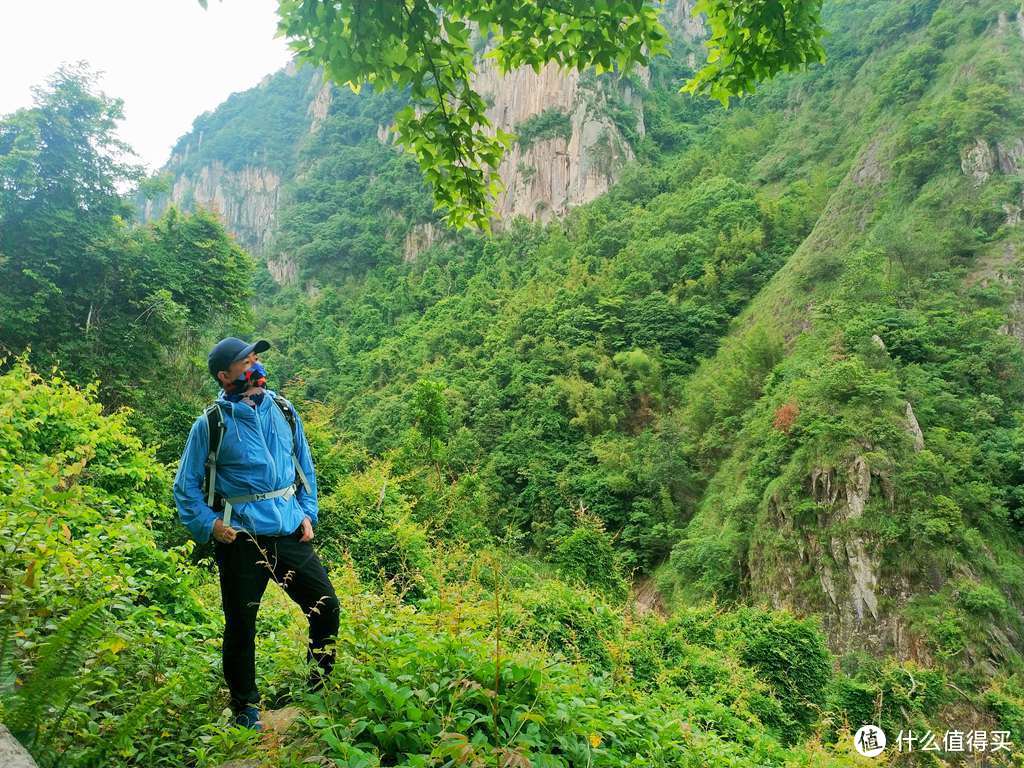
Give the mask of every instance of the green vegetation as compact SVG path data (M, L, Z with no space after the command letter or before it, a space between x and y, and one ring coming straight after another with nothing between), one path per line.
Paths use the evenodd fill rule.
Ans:
M134 177L115 151L116 103L94 94L83 77L64 72L38 102L0 125L0 342L15 354L0 363L0 528L11 545L0 551L0 715L44 765L215 765L242 757L297 768L315 754L349 766L468 764L559 766L855 766L850 733L870 721L891 733L966 727L1009 730L1016 749L1024 742L1024 352L1021 343L1021 160L1024 60L1015 0L852 0L822 8L829 64L779 78L728 112L677 94L679 82L694 75L681 42L652 66L637 157L608 194L545 226L514 220L498 236L455 232L408 260L400 247L414 225L433 221L427 191L410 159L376 137L404 96L339 93L315 134L268 136L291 166L271 256L295 259L301 281L283 289L258 272L210 216L171 213L151 226L131 228L115 186ZM320 695L303 693L303 618L277 594L260 614L260 675L268 703L295 700L304 713L287 738L263 738L227 726L217 660L222 620L207 551L187 544L169 506L168 478L188 425L213 392L202 358L207 339L227 329L270 337L270 383L298 404L316 458L322 513L316 541L343 598L338 668ZM262 103L280 108L273 86L204 119L213 160ZM529 140L564 128L564 115L548 114L524 131ZM636 578L657 591L651 614L629 588ZM721 78L744 78L725 58ZM59 127L68 142L40 138ZM622 125L637 121L612 103Z
M219 161L226 169L237 171L247 166L265 167L281 175L291 175L295 169L297 150L308 128L307 108L320 84L320 73L315 67L305 67L295 74L282 70L270 76L255 89L232 95L214 111L202 114L193 121L191 132L180 139L172 150L175 173L192 175L205 166Z
M398 141L413 154L447 223L459 229L468 225L490 231L494 195L502 188L496 170L513 137L502 131L491 131L484 100L471 83L478 66L471 33L478 29L489 42L500 71L507 72L520 66L531 66L538 71L546 62L582 69L592 66L627 68L660 52L666 36L653 6L633 0L621 0L598 6L573 2L564 7L544 7L527 4L441 2L432 4L418 0L409 6L383 2L366 6L351 1L328 7L317 0L287 0L279 4L280 26L301 59L321 66L332 81L357 88L370 83L378 90L408 91L413 102L396 112L394 122ZM432 108L415 110L416 102Z
M560 137L566 141L570 140L572 133L572 125L569 115L557 108L549 108L529 118L516 128L517 141L522 149L526 150L538 141Z
M524 65L539 71L547 62L568 68L627 72L635 65L645 65L665 50L668 35L658 19L659 8L642 0L617 0L596 4L574 0L559 5L511 4L489 0L467 3L460 1L362 4L350 1L327 5L319 0L285 0L279 4L280 25L300 59L321 66L333 82L358 88L370 83L378 90L408 91L413 101L430 107L419 111L407 104L394 116L398 141L414 155L447 224L459 229L469 225L490 232L494 196L502 186L495 172L513 136L498 130L491 133L484 100L471 83L477 69L477 42L486 40L500 72L505 73ZM723 100L752 91L756 82L798 68L822 57L820 16L821 0L785 0L769 6L749 0L705 0L695 10L712 16L709 62L686 86L695 93L709 93Z
M325 282L313 299L286 288L267 304L263 328L289 344L278 369L305 397L330 402L344 431L371 455L390 458L396 471L414 480L414 509L463 531L469 519L484 524L483 536L545 556L569 580L583 578L613 599L617 589L596 576L611 573L597 530L605 531L623 573L653 573L675 611L714 600L729 605L766 600L821 617L836 652L897 653L969 693L971 707L987 712L990 693L1021 674L1021 537L1022 358L1018 339L1004 333L1019 282L1020 232L1007 224L1007 206L1019 205L1020 179L991 170L984 184L961 169L962 154L979 140L1010 147L1020 134L1021 40L1011 33L982 35L1017 12L1011 4L861 2L826 6L830 64L774 83L728 114L673 95L683 63L653 64L638 165L628 170L609 194L545 228L514 222L497 238L462 236L420 254L414 264L375 263L359 280ZM410 401L424 381L444 381L447 433L427 463L409 445ZM864 627L890 621L914 639L897 648L867 639ZM868 474L863 510L843 504L860 471ZM852 572L863 564L875 576L869 595L858 591ZM575 511L583 507L596 517L598 528L579 530ZM921 449L912 431L907 403L925 438Z
M171 476L128 428L126 413L103 417L92 392L82 392L60 378L43 382L21 361L0 377L0 529L11 544L0 556L0 671L0 715L42 765L173 764L181 749L160 735L167 730L188 734L216 717L220 707L206 694L217 677L215 610L198 596L196 573L186 566L188 548L165 548L153 531L166 528L172 514L165 504Z
M710 28L708 61L683 88L685 92L710 95L728 106L730 97L753 93L759 81L778 72L801 70L812 63L825 61L825 48L820 41L826 30L821 24L822 0L784 0L770 5L756 0L697 0L692 13L704 15Z
M377 131L400 100L396 95L357 96L346 89L335 90L329 113L316 133L306 139L298 154L304 171L285 185L272 252L286 254L297 262L302 278L342 282L348 277L362 275L367 269L378 264L400 263L402 256L402 242L412 224L433 220L429 195L412 159L377 139ZM262 289L270 290L269 275L264 275Z
M955 41L949 7L936 10L906 50L935 46L940 58L925 67L930 81L899 119L879 109L882 132L865 144L859 167L891 157L891 172L875 170L879 196L868 201L857 165L829 204L836 213L828 228L829 246L812 236L743 315L743 329L687 383L689 404L675 416L695 464L708 467L707 485L672 558L680 599L738 600L777 590L783 562L796 584L788 592L790 603L807 612L831 612L819 579L845 571L844 560L828 552L829 543L858 537L879 576L880 610L894 614L924 643L923 658L961 672L977 685L980 659L995 658L1001 671L1020 674L1020 648L988 631L993 624L1020 632L1019 606L1022 602L1019 509L1022 356L1019 340L1002 332L1009 302L1020 288L1018 266L1007 261L1001 280L991 280L1001 254L1013 253L1020 236L1005 224L1002 202L1019 193L1014 181L1000 177L981 187L960 169L961 152L981 135L997 142L1020 131L1006 121L1022 100L1003 85L1024 75L999 42L988 46L972 36ZM860 465L871 475L862 515L847 514L824 502L826 480L844 495ZM802 325L803 335L754 377L734 374L767 339L791 336ZM891 93L908 94L908 84L889 85L907 74L904 53L894 53L898 67L880 60L876 103L891 105ZM957 66L936 64L970 59L990 75L991 87L971 81ZM979 19L996 17L997 4L956 17L980 29ZM924 431L923 446L914 444L907 404ZM834 629L845 637L855 630L837 614ZM892 591L898 582L914 594L908 601Z
M0 352L19 353L30 346L32 363L41 369L56 365L83 384L98 378L108 404L136 403L142 391L162 381L161 364L180 344L215 322L245 318L252 267L250 258L234 243L214 217L206 212L184 217L171 208L161 220L145 228L130 228L131 208L118 191L119 186L139 179L137 169L125 162L126 147L116 138L115 127L121 116L121 103L96 92L95 76L86 70L61 69L46 87L36 91L36 107L20 110L0 121L0 285Z
M102 417L94 392L81 391L59 379L42 380L18 360L0 379L0 530L16 547L4 548L0 562L0 715L43 765L216 765L224 759L252 756L276 766L298 766L313 753L350 765L427 764L431 759L515 757L537 765L698 766L727 759L737 766L805 764L853 765L841 756L784 729L807 720L803 703L819 703L830 675L822 637L812 624L769 612L701 613L667 623L651 617L635 625L593 593L540 575L535 566L497 550L478 552L467 569L468 551L426 539L399 508L406 489L393 477L377 497L381 473L364 473L324 495L325 536L343 609L337 672L321 695L302 694L301 617L276 591L268 595L259 621L264 688L270 698L289 695L306 709L292 739L260 743L250 732L227 726L220 711L218 642L222 628L214 574L189 562L190 545L167 548L157 533L174 512L166 506L170 476L128 428L126 412ZM347 513L406 521L395 528L364 518L367 541L341 535ZM407 590L409 567L423 575L419 597ZM1001 693L1000 705L1020 707L1020 701ZM783 664L777 651L790 647L790 660ZM680 621L701 629L679 633ZM308 423L316 441L316 418Z
M447 434L430 451L442 475L432 504L444 508L449 494L470 488L484 506L476 513L496 537L505 536L509 526L544 551L569 534L575 523L572 512L582 501L624 545L625 567L645 570L664 558L680 530L679 504L687 497L687 470L665 446L660 416L675 403L679 384L728 329L729 321L771 276L805 232L813 202L799 189L771 203L758 199L750 187L717 175L694 187L667 174L654 178L651 199L632 202L628 182L610 197L572 213L562 231L518 226L500 239L467 239L422 255L415 264L381 265L363 280L326 286L313 300L296 292L281 294L263 313L270 336L289 339L287 356L276 364L280 375L307 398L327 401L336 408L340 425L374 455L402 448L415 417L405 408L423 377L444 381L449 420Z

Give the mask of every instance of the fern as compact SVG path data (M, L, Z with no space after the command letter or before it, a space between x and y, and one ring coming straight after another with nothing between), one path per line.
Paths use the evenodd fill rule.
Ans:
M149 690L140 697L136 705L119 719L113 732L95 749L94 757L85 762L98 765L107 764L102 760L115 750L123 752L131 748L134 737L144 725L147 719L170 695L178 681L176 680L163 686Z
M21 743L30 744L35 741L43 713L66 698L75 681L75 677L87 652L103 630L105 602L98 601L78 609L63 620L55 633L41 648L38 662L12 700L7 715L7 726Z

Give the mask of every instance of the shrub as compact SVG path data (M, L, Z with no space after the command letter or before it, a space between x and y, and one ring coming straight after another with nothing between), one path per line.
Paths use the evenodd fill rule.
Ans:
M517 129L518 141L524 151L539 141L560 137L567 141L572 137L572 124L569 115L557 108L552 107L544 110L536 115L532 116L519 125Z
M607 533L600 519L590 515L581 517L576 528L558 544L554 557L560 572L567 580L602 591L614 600L623 600L628 592L628 585L621 572L611 538Z
M347 552L362 580L379 587L388 582L409 599L422 598L430 588L429 574L430 550L424 529L412 519L410 502L404 495L397 479L391 475L387 464L378 462L370 465L366 470L347 476L333 493L320 500L318 534L327 560L338 560Z
M127 412L103 416L92 387L80 392L59 378L44 381L19 360L0 379L0 536L13 545L0 552L0 718L18 732L40 765L153 765L174 760L183 747L170 734L184 734L217 717L213 704L219 665L212 647L220 633L218 612L208 611L196 594L197 580L187 564L190 547L170 548L158 545L147 522L170 519L172 513L161 500L169 497L169 474L126 426Z
M799 413L799 406L794 402L787 402L780 406L775 412L773 423L773 427L784 433L788 434Z
M740 660L754 668L758 677L766 683L780 701L785 713L796 728L786 734L794 742L811 726L824 702L826 685L831 677L830 657L826 648L823 634L812 620L800 620L784 612L767 612L745 609L736 614L740 636L738 643Z
M610 670L612 666L611 646L620 638L622 630L622 618L598 597L587 591L550 579L507 598L509 605L503 622L520 642L539 643L551 652L571 661L585 663L596 669Z

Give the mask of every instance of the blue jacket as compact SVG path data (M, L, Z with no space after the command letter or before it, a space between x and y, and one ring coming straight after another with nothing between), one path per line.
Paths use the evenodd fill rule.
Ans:
M261 402L255 409L248 404L226 401L223 390L218 398L226 428L219 451L215 489L220 496L231 497L278 490L294 483L295 473L292 452L293 437L288 421L273 399L274 393L268 389ZM262 535L288 535L298 528L304 516L309 516L315 527L318 521L316 481L310 451L298 413L293 408L296 423L297 457L312 490L308 494L300 484L298 492L286 500L282 497L240 504L233 507L231 527ZM173 493L180 519L196 541L203 543L209 540L217 513L208 506L202 489L209 446L209 427L205 415L200 415L192 425L179 465L173 487Z

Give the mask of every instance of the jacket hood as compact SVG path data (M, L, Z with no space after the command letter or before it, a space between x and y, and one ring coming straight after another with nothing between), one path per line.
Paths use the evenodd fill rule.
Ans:
M264 412L269 407L273 407L273 399L277 396L275 391L266 388L264 397L261 403L254 409L246 405L226 399L226 393L222 388L219 394L216 401L221 407L223 412L231 417L231 420L234 426L236 440L239 436L238 427L236 417L236 410L243 418L247 418L251 415L255 415L256 411ZM241 406L240 410L237 409Z

